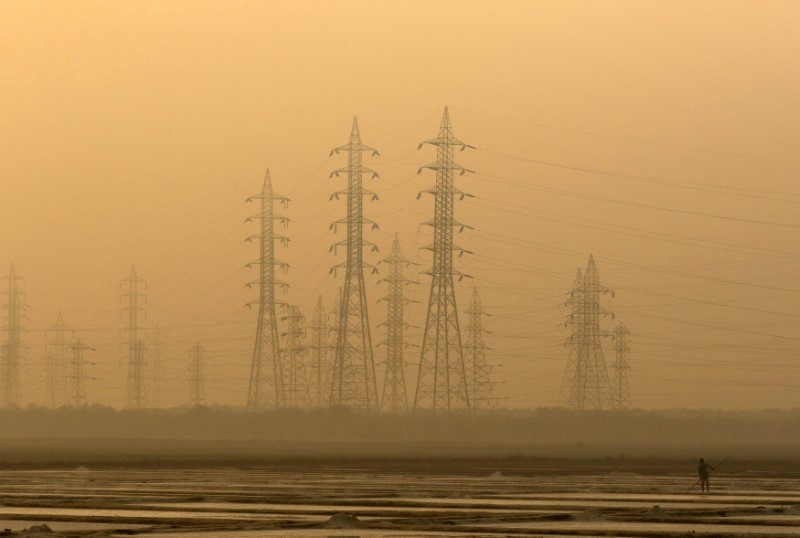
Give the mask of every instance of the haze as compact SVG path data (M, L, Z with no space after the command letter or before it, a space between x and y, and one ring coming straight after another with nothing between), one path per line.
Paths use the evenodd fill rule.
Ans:
M555 405L567 358L564 300L578 269L594 254L602 282L617 292L602 303L631 329L631 393L634 407L795 408L799 406L800 195L799 4L795 2L479 2L125 2L5 2L0 25L0 231L0 273L12 265L25 280L28 308L22 365L22 402L43 403L46 332L62 311L65 323L90 346L88 401L121 407L126 377L119 284L133 265L148 283L146 327L162 331L162 380L150 403L164 407L187 403L189 347L200 341L207 350L206 393L210 404L245 404L256 313L243 307L256 293L243 286L257 275L243 266L257 257L256 245L244 241L257 227L243 220L258 210L243 201L258 192L267 167L276 191L289 197L290 247L277 255L290 264L286 300L310 316L319 294L330 311L340 282L327 271L344 258L328 251L342 237L327 228L345 215L344 202L328 199L346 180L327 177L346 160L328 152L347 141L353 116L358 116L363 140L382 154L366 161L381 177L368 185L381 199L364 207L381 228L365 234L382 252L366 255L371 264L387 256L395 233L421 271L430 265L428 219L432 218L432 200L415 196L433 184L433 174L416 170L435 159L435 151L417 144L436 135L443 108L449 106L455 135L478 150L458 153L458 161L477 173L456 178L457 187L476 196L457 204L456 218L472 226L455 241L474 253L457 259L456 268L474 277L458 283L459 310L464 313L473 285L481 292L501 407L528 408ZM430 280L419 274L408 321L423 326ZM385 321L384 286L368 274L371 325ZM406 375L412 395L419 351L410 349ZM380 386L384 348L375 348ZM372 330L375 343L384 338L383 328ZM411 330L408 341L418 343L420 330Z

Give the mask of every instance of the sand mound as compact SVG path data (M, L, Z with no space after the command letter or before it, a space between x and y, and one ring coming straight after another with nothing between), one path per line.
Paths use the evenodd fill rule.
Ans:
M40 525L35 525L28 528L22 530L19 534L23 536L32 537L44 535L52 535L53 533L52 529L46 524Z
M658 505L654 505L654 506L649 509L648 508L647 514L653 516L657 516L659 517L664 515L664 512L662 508Z
M338 513L331 517L324 525L325 528L346 529L356 528L360 526L360 521L356 516L345 513Z

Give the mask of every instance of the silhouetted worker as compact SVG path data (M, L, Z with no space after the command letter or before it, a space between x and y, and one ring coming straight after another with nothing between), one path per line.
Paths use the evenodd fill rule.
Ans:
M714 469L713 467L705 462L703 458L700 458L698 466L698 472L700 483L701 489L701 493L703 492L710 493L709 478L709 469L713 471Z

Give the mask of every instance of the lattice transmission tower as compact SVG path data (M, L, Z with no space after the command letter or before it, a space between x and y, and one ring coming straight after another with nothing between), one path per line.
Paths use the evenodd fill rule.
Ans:
M70 342L74 337L74 332L65 325L61 311L59 311L55 325L46 330L48 341L45 351L45 401L47 406L54 408L67 402L68 385L69 348Z
M25 295L21 288L21 278L17 276L14 264L12 263L8 278L8 287L5 293L7 297L6 310L6 340L3 347L2 365L0 387L0 401L3 407L21 405L20 365L22 350L22 322L25 306Z
M68 372L66 377L69 387L69 396L68 400L71 405L78 406L83 406L88 405L85 383L85 351L93 349L87 347L80 338L67 347L70 355Z
M303 344L305 333L305 318L297 305L289 305L287 315L283 318L286 322L287 330L285 334L286 344L284 356L286 403L288 408L309 408L311 404L311 398L304 360L308 349Z
M437 137L419 145L429 144L437 147L437 161L423 167L434 171L436 175L436 186L424 192L434 195L434 218L425 223L433 228L434 238L433 245L424 248L433 251L433 264L431 270L424 272L432 277L428 310L421 351L413 410L428 408L434 413L461 411L470 412L471 398L468 391L466 374L453 278L466 276L453 268L453 252L468 252L453 243L454 228L464 229L464 225L454 219L454 203L456 195L462 200L465 194L454 187L454 174L471 171L456 163L453 156L454 148L459 145L462 150L471 147L453 136L448 109L445 108Z
M327 313L321 296L319 296L309 329L310 333L310 341L307 347L310 360L310 390L313 407L323 407L328 405L328 399L330 395L330 368L328 362L329 352L328 334L330 330Z
M128 370L125 400L125 407L129 409L141 409L147 406L146 383L146 357L147 347L142 337L143 331L139 323L140 314L144 314L144 305L146 301L146 297L143 291L146 287L146 282L138 277L134 266L132 266L129 277L121 281L123 292L121 296L123 301L127 303L123 312L127 312L128 324L124 329L127 333L128 363Z
M565 407L570 407L570 399L572 388L573 378L578 367L578 356L579 342L581 341L580 332L583 328L580 316L581 314L581 302L580 297L583 287L583 277L581 268L578 268L576 276L571 289L567 296L567 301L563 304L571 309L564 326L570 328L570 334L566 339L564 345L568 348L567 359L567 363L559 392L559 396L558 405Z
M612 332L614 340L614 347L616 359L612 366L615 371L612 377L612 398L613 408L621 410L631 408L631 397L628 376L630 352L630 331L624 323L619 323Z
M387 327L387 339L378 345L386 345L386 370L381 401L381 409L385 412L396 414L408 412L408 402L406 389L404 351L409 345L404 338L405 331L411 325L404 321L404 306L413 301L405 296L405 287L413 281L405 277L405 269L409 266L415 264L403 256L399 239L395 236L390 256L378 262L389 265L389 275L378 281L388 283L388 294L378 300L387 302L387 321L378 325Z
M205 406L207 404L205 390L205 378L204 374L205 352L205 348L198 342L190 348L189 355L189 407Z
M377 150L362 143L356 118L354 119L349 142L333 150L330 155L346 152L348 156L348 166L331 172L331 177L346 174L348 182L347 189L334 193L331 198L338 199L341 194L346 196L347 216L331 224L334 233L340 224L344 224L348 232L345 240L335 243L332 247L335 253L339 247L345 247L347 255L345 263L334 266L331 270L335 275L337 268L345 268L345 277L339 312L338 329L334 355L330 404L376 413L379 409L375 371L363 268L372 268L364 261L363 250L365 246L377 252L377 247L363 238L363 225L371 225L373 229L378 225L363 217L363 198L368 195L375 201L378 196L362 187L363 174L369 174L374 178L378 177L377 173L362 164L363 152L370 152L373 156L378 154Z
M260 233L247 238L248 241L258 240L260 247L260 259L247 265L257 265L259 269L259 278L247 284L248 288L258 284L259 298L247 305L258 304L258 317L247 401L247 408L252 411L274 408L282 408L286 406L286 397L284 385L284 376L276 310L275 286L288 289L288 284L277 279L275 275L275 267L280 268L285 274L289 265L275 258L275 241L280 242L283 246L288 246L288 238L275 233L274 226L275 221L280 222L284 227L288 226L288 218L274 213L274 202L280 202L284 208L288 206L288 198L273 193L269 170L267 170L260 194L247 199L247 201L260 200L260 214L247 218L247 221L258 220L260 224Z
M152 335L149 346L149 357L151 362L152 384L150 393L151 397L150 402L152 407L159 407L161 400L161 381L162 359L163 346L161 329L159 324L155 324L152 330Z
M492 380L492 366L487 363L486 351L490 349L485 343L483 336L487 331L483 328L483 317L490 315L483 310L477 288L473 288L473 292L467 313L469 317L469 323L467 327L467 338L463 347L465 359L468 390L471 400L472 410L476 412L482 409L493 408L497 407L498 399L494 393L494 384Z
M590 409L606 409L613 406L610 381L603 353L602 338L611 334L601 329L600 322L602 316L613 315L600 306L600 295L613 292L601 284L593 256L590 256L582 281L571 293L568 303L572 310L568 322L573 331L566 342L574 352L574 360L569 360L562 387L566 392L560 396L566 407L579 410Z

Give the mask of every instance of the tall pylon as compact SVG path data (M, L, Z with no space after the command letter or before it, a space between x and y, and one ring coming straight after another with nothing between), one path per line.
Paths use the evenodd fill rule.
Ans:
M463 199L465 194L454 187L454 173L463 174L470 171L453 161L454 147L460 146L462 150L471 147L453 136L448 108L445 108L437 137L419 145L430 144L437 148L437 161L424 166L418 171L427 168L436 172L436 183L434 187L423 192L434 195L434 218L425 223L433 228L434 236L433 244L424 248L433 251L433 264L431 270L424 272L432 277L428 310L422 345L413 410L428 408L434 413L469 412L471 399L468 391L466 374L453 278L466 276L453 268L453 253L457 251L461 255L466 251L453 243L453 232L455 228L464 229L464 225L454 219L454 203L456 195Z
M6 340L3 350L0 389L0 403L4 407L21 405L20 364L22 349L22 344L21 340L23 311L25 307L25 296L20 287L21 278L17 276L14 264L12 263L8 278L6 313Z
M365 246L377 252L377 247L363 238L363 227L366 223L375 229L378 225L363 216L363 198L368 195L375 201L378 196L362 187L363 174L370 174L374 178L378 177L377 173L362 164L363 152L370 152L373 156L378 154L377 150L362 143L356 118L354 119L348 144L333 149L331 155L346 152L348 156L348 165L331 173L331 177L346 173L348 181L347 189L333 193L331 199L346 195L347 216L331 224L334 233L340 224L346 225L347 235L345 240L335 243L331 248L336 252L339 246L345 247L347 254L345 263L334 266L331 270L335 275L337 268L345 268L345 277L339 315L337 338L334 353L330 404L370 412L378 412L379 407L365 283L363 269L372 267L364 262L363 250Z
M567 342L576 355L574 361L569 360L563 386L566 392L562 397L566 407L579 410L590 409L606 409L612 407L612 399L610 381L603 353L602 338L611 334L601 329L600 320L603 315L614 315L600 307L600 295L613 292L608 288L601 285L594 259L591 254L581 284L571 292L568 304L573 308L568 323L574 329Z
M267 169L260 194L247 199L247 203L259 199L261 212L246 221L258 220L260 224L260 232L247 238L247 241L259 240L260 256L258 260L247 264L248 268L257 264L259 271L259 278L247 284L247 288L258 284L259 295L257 300L247 305L258 304L258 316L247 400L247 410L254 411L286 407L281 349L279 338L275 291L277 285L286 291L288 284L275 278L275 268L279 267L286 273L289 265L275 258L275 241L280 242L283 246L288 246L288 238L275 233L274 224L278 220L284 227L288 226L289 218L274 213L274 203L278 200L284 207L288 206L288 198L278 195L273 192L269 169Z
M205 358L205 349L199 342L192 346L189 352L189 407L205 406L207 404L205 390L204 364Z
M612 387L612 404L614 408L620 410L631 408L631 397L628 376L630 352L630 331L624 323L619 323L613 331L614 347L616 359L612 366L615 371L612 377L611 385Z
M143 291L146 287L146 282L138 277L134 266L132 265L129 277L121 281L123 292L121 296L123 301L127 303L124 310L127 314L128 323L125 329L127 333L128 363L128 370L125 400L125 407L129 409L141 409L147 406L146 383L146 346L142 336L143 331L139 323L140 314L144 314L145 295Z
M330 329L325 308L323 302L322 296L318 296L317 302L309 329L310 333L310 341L307 347L310 360L310 390L313 407L323 407L328 405L330 382L330 368L328 363L329 353L328 333Z
M69 364L70 366L69 350L70 342L74 337L74 332L65 325L61 311L59 311L55 325L46 330L48 341L45 352L45 402L48 407L54 408L67 402Z
M286 322L287 330L285 334L286 340L284 355L286 406L293 409L302 408L309 408L311 404L311 398L304 360L307 350L303 343L305 332L304 324L305 320L297 305L289 305L287 315L283 318Z
M378 325L387 327L387 338L378 345L386 345L386 370L381 398L381 407L382 411L393 414L407 413L409 408L406 389L404 351L408 346L404 339L404 331L411 326L403 320L405 305L412 301L405 296L405 287L413 281L405 277L404 272L406 268L414 263L404 257L399 240L396 234L392 247L390 256L378 262L389 266L389 275L378 281L388 283L388 294L378 300L387 302L387 321Z
M483 326L483 317L490 315L483 310L477 287L473 288L473 292L467 313L469 317L469 323L467 327L467 339L463 346L465 358L468 387L473 412L477 412L482 409L491 409L496 407L498 400L494 392L494 384L492 380L492 366L487 363L486 351L490 349L485 343L483 336L486 332Z
M85 385L85 350L92 350L86 346L80 338L68 346L70 356L68 373L66 377L69 384L69 396L68 400L71 405L78 406L84 406L88 404Z

